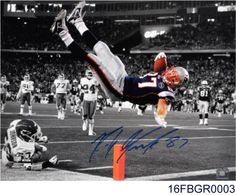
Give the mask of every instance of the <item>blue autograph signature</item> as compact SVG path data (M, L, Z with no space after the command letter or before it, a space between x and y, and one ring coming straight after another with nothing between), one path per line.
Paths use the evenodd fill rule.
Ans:
M119 136L122 134L123 130L124 130L122 126L109 132L105 132L93 141L92 140L91 144L96 144L90 156L89 161L90 163L92 159L92 158L95 154L95 153L99 151L99 147L104 143L106 142L107 143L103 146L107 149L105 154L105 158L107 157L114 145L118 143L118 141L123 141L122 151L120 157L116 160L118 161L123 156L125 152L129 152L133 150L143 149L143 154L144 154L149 150L150 150L163 139L166 143L166 147L169 148L174 147L176 142L178 141L179 145L178 147L181 148L188 143L188 139L187 138L183 138L179 136L171 136L172 133L179 131L180 130L176 128L165 133L153 139L149 139L151 140L148 144L139 143L141 139L145 139L145 137L161 129L161 127L159 127L142 134L144 130L142 129L135 131L128 139L124 140L118 140Z

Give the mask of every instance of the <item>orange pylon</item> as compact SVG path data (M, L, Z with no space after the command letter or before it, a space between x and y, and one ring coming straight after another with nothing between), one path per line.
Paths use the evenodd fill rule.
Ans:
M122 152L123 154L122 145L123 144L116 144L114 145L113 162L113 179L116 180L124 180L125 176L125 158L126 160L125 152L123 155ZM121 155L122 154L122 157Z

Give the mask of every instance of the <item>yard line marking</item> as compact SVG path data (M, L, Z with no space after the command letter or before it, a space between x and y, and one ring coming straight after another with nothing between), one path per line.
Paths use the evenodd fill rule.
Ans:
M235 132L235 130L231 129L224 129L213 127L203 127L191 126L193 127L189 126L174 126L174 128L177 128L182 130L183 128L183 130L186 129L191 131L192 130L205 130L203 131L207 130L220 131L228 131ZM192 129L189 129L190 128Z
M220 128L212 127L208 127L202 126L204 127L194 126L177 126L173 124L170 124L169 127L179 128L181 130L185 130L187 129L189 131L200 130L207 131L205 130L220 131L226 131L235 132L235 130L231 129ZM72 126L43 126L42 124L41 128L48 129L62 129L66 128L73 129L79 129L81 128L80 125ZM143 127L159 127L156 125L149 125L142 124L138 125L131 125L127 126L125 125L122 127L126 128ZM121 125L105 126L101 125L95 125L95 128L117 128L123 126ZM9 127L5 127L1 126L2 129L6 129ZM189 128L191 129L188 129Z
M75 170L82 171L95 170L109 169L112 169L114 167L110 166L104 166L102 167L95 167L83 168L77 169Z
M57 115L47 114L41 114L33 113L32 115L28 115L30 114L25 113L22 115L20 115L20 113L7 112L4 112L0 114L2 115L6 114L4 115L15 115L22 116L26 116L35 117L33 116L42 117L57 117Z
M46 143L49 144L66 144L83 143L90 143L94 141L94 140L90 139L92 140L79 140L63 141L53 141ZM236 138L236 136L211 136L207 137L183 137L188 139L190 140L211 139L221 139ZM139 139L139 141L153 141L157 139L155 139ZM126 139L119 139L116 141L120 142L124 142L128 140ZM112 139L110 140L105 140L102 142L113 142L114 140ZM168 138L161 138L160 141L164 141L170 139ZM98 139L96 142L100 142ZM136 141L136 139L132 140L135 141ZM4 145L5 144L0 144L0 145Z
M72 160L68 159L64 159L66 160L58 160L59 164L61 162L72 162Z
M175 173L165 174L149 176L136 177L132 178L128 178L125 180L142 180L140 181L147 180L147 181L154 180L160 180L175 179L185 177L197 176L208 175L216 174L217 170L218 169L210 169L208 170L191 171L185 172ZM236 167L228 167L229 172L234 172L236 171Z
M46 129L59 129L68 128L72 129L76 128L77 129L81 129L81 125L73 126L56 126L58 127L54 126L45 126L41 125L41 128ZM122 126L122 125L106 126L95 125L95 128L118 128ZM140 127L144 127L141 125L137 125L129 126L131 125L127 126L126 125L122 127L127 128ZM2 127L0 128L6 129L9 127ZM157 125L154 126L157 127Z

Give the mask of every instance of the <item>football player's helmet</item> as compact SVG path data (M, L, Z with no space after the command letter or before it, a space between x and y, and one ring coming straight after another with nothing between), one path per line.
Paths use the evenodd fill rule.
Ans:
M78 81L79 80L75 79L74 78L73 83L78 83Z
M18 137L22 140L28 142L38 142L42 140L43 134L41 130L41 128L35 121L27 119L24 119L20 120L15 120L10 123L9 128L9 129L12 128L16 131L17 137Z
M189 79L189 74L185 68L181 67L176 67L172 66L172 67L166 70L162 75L163 80L169 87L174 89L182 85L188 81Z
M201 80L201 84L203 88L207 88L208 84L207 80L203 80L202 82Z
M59 81L60 80L64 80L65 78L65 77L64 73L60 73L58 76Z
M30 75L28 73L24 75L24 79L25 81L29 81L30 79Z
M1 79L2 82L6 82L6 77L7 76L3 75L2 74Z
M91 70L89 69L87 69L85 73L85 75L89 80L93 78L93 74Z
M208 85L208 82L206 80L202 80L204 81L201 81L201 85L206 85L204 86Z

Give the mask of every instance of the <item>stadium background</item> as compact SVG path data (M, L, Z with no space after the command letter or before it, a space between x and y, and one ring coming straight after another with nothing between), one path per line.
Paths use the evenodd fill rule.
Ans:
M230 114L232 110L231 95L234 91L235 85L235 1L119 1L87 1L85 21L88 26L95 35L108 44L124 63L129 74L142 75L152 70L153 59L159 51L163 51L167 54L169 65L180 65L186 68L190 74L190 81L187 89L194 89L194 97L201 80L206 79L212 88L213 101L211 106L214 114L214 97L218 90L222 89L227 98L228 103L225 107L225 113ZM40 98L49 95L51 85L59 72L63 70L69 81L75 78L80 79L84 72L86 67L77 60L71 58L70 54L60 40L51 34L49 30L54 18L61 8L72 10L77 1L32 1L28 2L14 1L1 1L1 74L5 74L10 82L10 96L8 100L13 102L9 105L8 112L17 112L18 108L15 99L16 94L24 74L28 72L35 83L35 92ZM2 134L9 121L18 117L2 114ZM226 119L221 124L223 128L226 124L231 125L232 131L226 132L235 134L232 116L226 115ZM177 94L177 105L182 105L186 88L181 88ZM186 118L198 120L196 113L181 113ZM49 112L42 111L46 114L53 114L53 106L44 107ZM131 111L127 111L119 116L114 115L113 121L117 120ZM148 114L143 120L149 120L152 116ZM41 106L37 104L36 108L41 111ZM184 108L177 106L177 111ZM76 121L76 116L69 116ZM56 135L49 131L52 137ZM230 158L233 163L231 158L235 157L232 153ZM169 115L175 119L176 115ZM191 122L185 125L191 126ZM77 41L81 42L79 36ZM132 112L134 119L136 115Z

